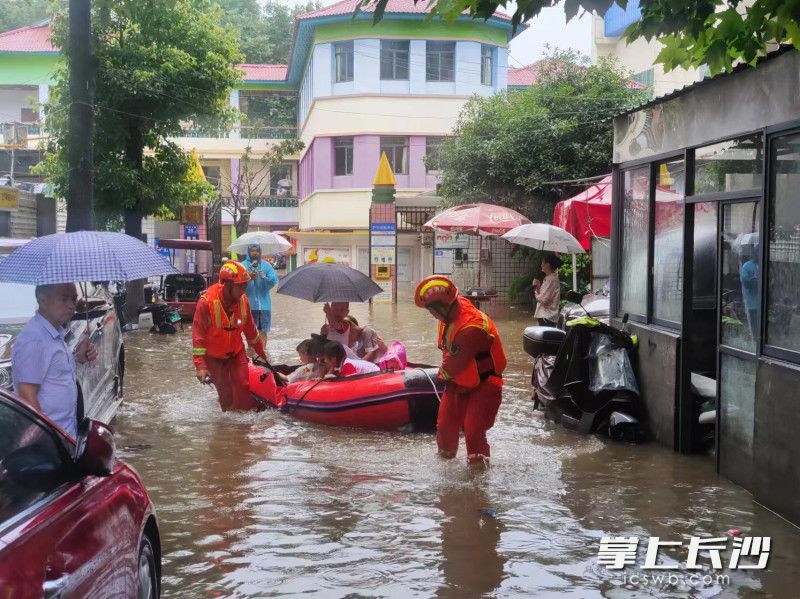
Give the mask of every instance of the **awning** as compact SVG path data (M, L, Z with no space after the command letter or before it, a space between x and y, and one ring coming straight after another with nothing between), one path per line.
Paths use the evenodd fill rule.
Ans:
M158 243L160 248L191 250L198 250L213 251L213 243L208 240L175 239L160 239Z
M610 237L611 231L612 177L609 175L576 196L560 202L556 205L553 220L553 224L566 230L576 238L584 249L590 249L592 237Z

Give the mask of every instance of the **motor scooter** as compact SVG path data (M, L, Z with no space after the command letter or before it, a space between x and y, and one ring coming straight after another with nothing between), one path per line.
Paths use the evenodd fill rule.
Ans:
M630 359L630 353L636 345L636 338L622 330L610 326L587 314L569 321L565 330L553 327L534 326L526 328L523 334L523 348L533 359L532 384L534 388L534 410L541 406L547 416L567 427L584 433L607 432L611 438L636 443L644 438L643 413L638 386Z

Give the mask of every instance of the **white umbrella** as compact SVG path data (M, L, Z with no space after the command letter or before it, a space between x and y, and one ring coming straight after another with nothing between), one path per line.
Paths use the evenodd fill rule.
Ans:
M529 247L543 251L548 251L572 254L573 278L573 291L577 290L577 273L576 254L586 252L575 237L562 228L544 223L531 223L521 225L502 235L502 237L512 243Z
M543 223L531 223L518 226L502 235L502 238L516 244L547 251L572 254L585 253L585 251L576 238L562 228Z
M269 256L284 253L291 249L292 245L289 241L274 232L260 231L245 233L237 239L228 247L228 251L239 253L247 253L249 246L255 244L260 246L262 255Z

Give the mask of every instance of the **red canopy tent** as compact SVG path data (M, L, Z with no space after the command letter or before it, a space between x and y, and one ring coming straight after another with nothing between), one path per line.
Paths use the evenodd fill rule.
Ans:
M610 237L611 231L612 177L609 175L576 196L562 201L557 204L554 211L553 224L567 231L576 238L584 249L590 249L592 237Z

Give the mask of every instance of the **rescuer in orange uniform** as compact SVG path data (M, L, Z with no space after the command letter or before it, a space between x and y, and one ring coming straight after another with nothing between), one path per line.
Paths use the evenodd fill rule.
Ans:
M438 376L447 383L438 411L437 440L440 456L453 459L457 452L460 429L464 429L468 463L488 465L490 451L485 432L493 426L501 401L503 380L502 373L506 365L506 359L500 338L494 322L467 299L458 295L458 288L446 277L435 275L421 281L415 290L415 305L426 308L439 322L438 346L444 354Z
M223 411L256 409L257 405L250 395L249 387L248 361L242 338L244 332L249 345L260 356L266 360L263 342L256 328L245 292L250 277L244 265L235 261L227 261L221 268L218 282L208 288L198 301L193 322L193 360L198 380L206 382L208 376L217 389L219 402Z

